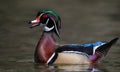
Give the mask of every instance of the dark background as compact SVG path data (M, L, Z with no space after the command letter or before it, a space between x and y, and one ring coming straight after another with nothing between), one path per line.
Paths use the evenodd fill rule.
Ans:
M28 21L33 20L35 17L37 12L41 9L50 9L55 11L61 16L62 22L61 36L61 40L57 41L62 44L71 43L78 43L82 44L86 43L95 42L100 40L104 40L108 41L115 37L120 37L120 0L0 0L0 72L4 71L11 72L24 72L29 71L34 72L35 68L34 69L33 59L33 55L35 47L40 37L42 31L42 27L38 27L31 29L29 27ZM103 66L101 68L110 72L118 72L120 69L120 39L110 50L107 56L102 62Z

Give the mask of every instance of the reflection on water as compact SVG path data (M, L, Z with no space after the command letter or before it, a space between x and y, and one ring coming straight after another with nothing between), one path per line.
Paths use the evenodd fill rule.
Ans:
M69 72L74 71L72 72L77 71L94 71L92 70L94 69L89 69L88 65L51 65L47 66L43 65L38 65L40 66L36 66L37 68L43 71L48 72L55 72L60 71L58 72L62 71L61 72L67 71L65 72ZM99 70L95 70L95 69L93 70L97 71Z
M87 65L51 65L47 66L43 65L40 65L35 67L39 68L38 69L46 72L50 72L63 71L63 72L65 71L69 72L67 71L88 71L93 70L93 69L89 69L89 66ZM94 70L95 70L96 69L94 69Z
M84 65L48 65L50 66L46 65L35 65L31 63L24 63L26 64L22 63L18 63L14 64L14 63L9 64L11 63L6 64L10 67L2 67L4 68L0 67L3 69L0 69L0 72L8 72L6 71L11 72L22 72L20 71L24 72L28 71L31 72L35 71L36 72L73 72L78 71L76 72L84 71L88 72L89 70L89 72L102 71L96 68L89 68L88 66ZM13 66L14 65L16 66Z
M101 68L97 65L91 65L93 66L85 65L35 65L35 67L38 71L49 72L104 72L108 70Z
M39 64L35 64L31 62L7 62L5 63L1 63L0 68L0 72L97 72L95 71L100 72L106 72L107 70L102 67L101 69L98 65L91 66L85 65L47 65Z
M43 65L37 65L33 63L33 61L34 49L41 34L41 28L39 27L33 29L29 29L29 25L26 23L30 20L34 18L36 14L39 9L50 9L54 10L59 13L62 19L62 20L61 41L58 42L63 43L79 43L81 44L90 42L94 42L100 40L108 40L112 39L116 37L120 37L120 0L68 0L19 0L1 0L0 5L0 72L57 72L82 71L92 72L96 71L111 72L119 72L120 70L120 39L110 50L110 51L107 56L100 64L100 65L91 66L83 65L49 65L51 66Z

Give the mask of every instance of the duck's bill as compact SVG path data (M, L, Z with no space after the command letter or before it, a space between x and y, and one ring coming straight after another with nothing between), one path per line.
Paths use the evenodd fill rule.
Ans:
M31 24L30 28L32 28L40 25L40 20L41 19L37 18L36 19L29 22L29 24Z

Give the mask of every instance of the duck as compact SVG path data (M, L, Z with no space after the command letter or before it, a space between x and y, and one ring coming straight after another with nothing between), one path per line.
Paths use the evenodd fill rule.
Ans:
M61 24L61 20L60 16L56 12L52 10L48 10L44 9L45 10L40 10L37 14L34 20L29 21L30 27L31 28L37 27L38 26L42 26L43 24L43 29L42 34L39 40L35 49L34 56L34 62L36 63L45 64L49 64L47 65L52 64L91 64L99 62L102 58L106 56L112 45L116 43L119 38L117 37L109 41L99 41L91 43L81 44L77 43L79 44L58 44L56 40L55 35L61 40L60 34Z

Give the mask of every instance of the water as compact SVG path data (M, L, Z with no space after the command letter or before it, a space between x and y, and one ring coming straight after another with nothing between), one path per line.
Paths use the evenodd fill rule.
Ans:
M92 68L90 70L88 66L84 65L53 65L49 66L45 65L38 65L34 64L33 59L34 49L41 34L42 29L41 27L37 27L32 29L29 28L28 21L32 19L36 16L37 11L40 9L51 9L57 11L60 15L62 19L61 41L58 40L58 42L63 44L66 43L78 43L82 44L86 43L93 42L100 40L106 40L108 41L115 37L120 37L120 0L69 0L63 0L65 1L59 0L9 0L11 1L5 0L1 0L0 5L0 56L0 72L56 72L83 71L93 71ZM120 39L110 50L107 56L103 59L99 65L93 67L95 71L108 72L119 72L120 70L120 55L119 57L120 51Z
M104 71L108 71L106 69L100 68L97 66L95 68L91 68L87 65L48 65L50 66L46 65L38 65L33 63L25 62L4 62L6 63L1 63L0 70L0 72L29 72L27 71L32 72L78 72L82 71L83 72L83 71L88 72L93 72L100 71L98 72Z

